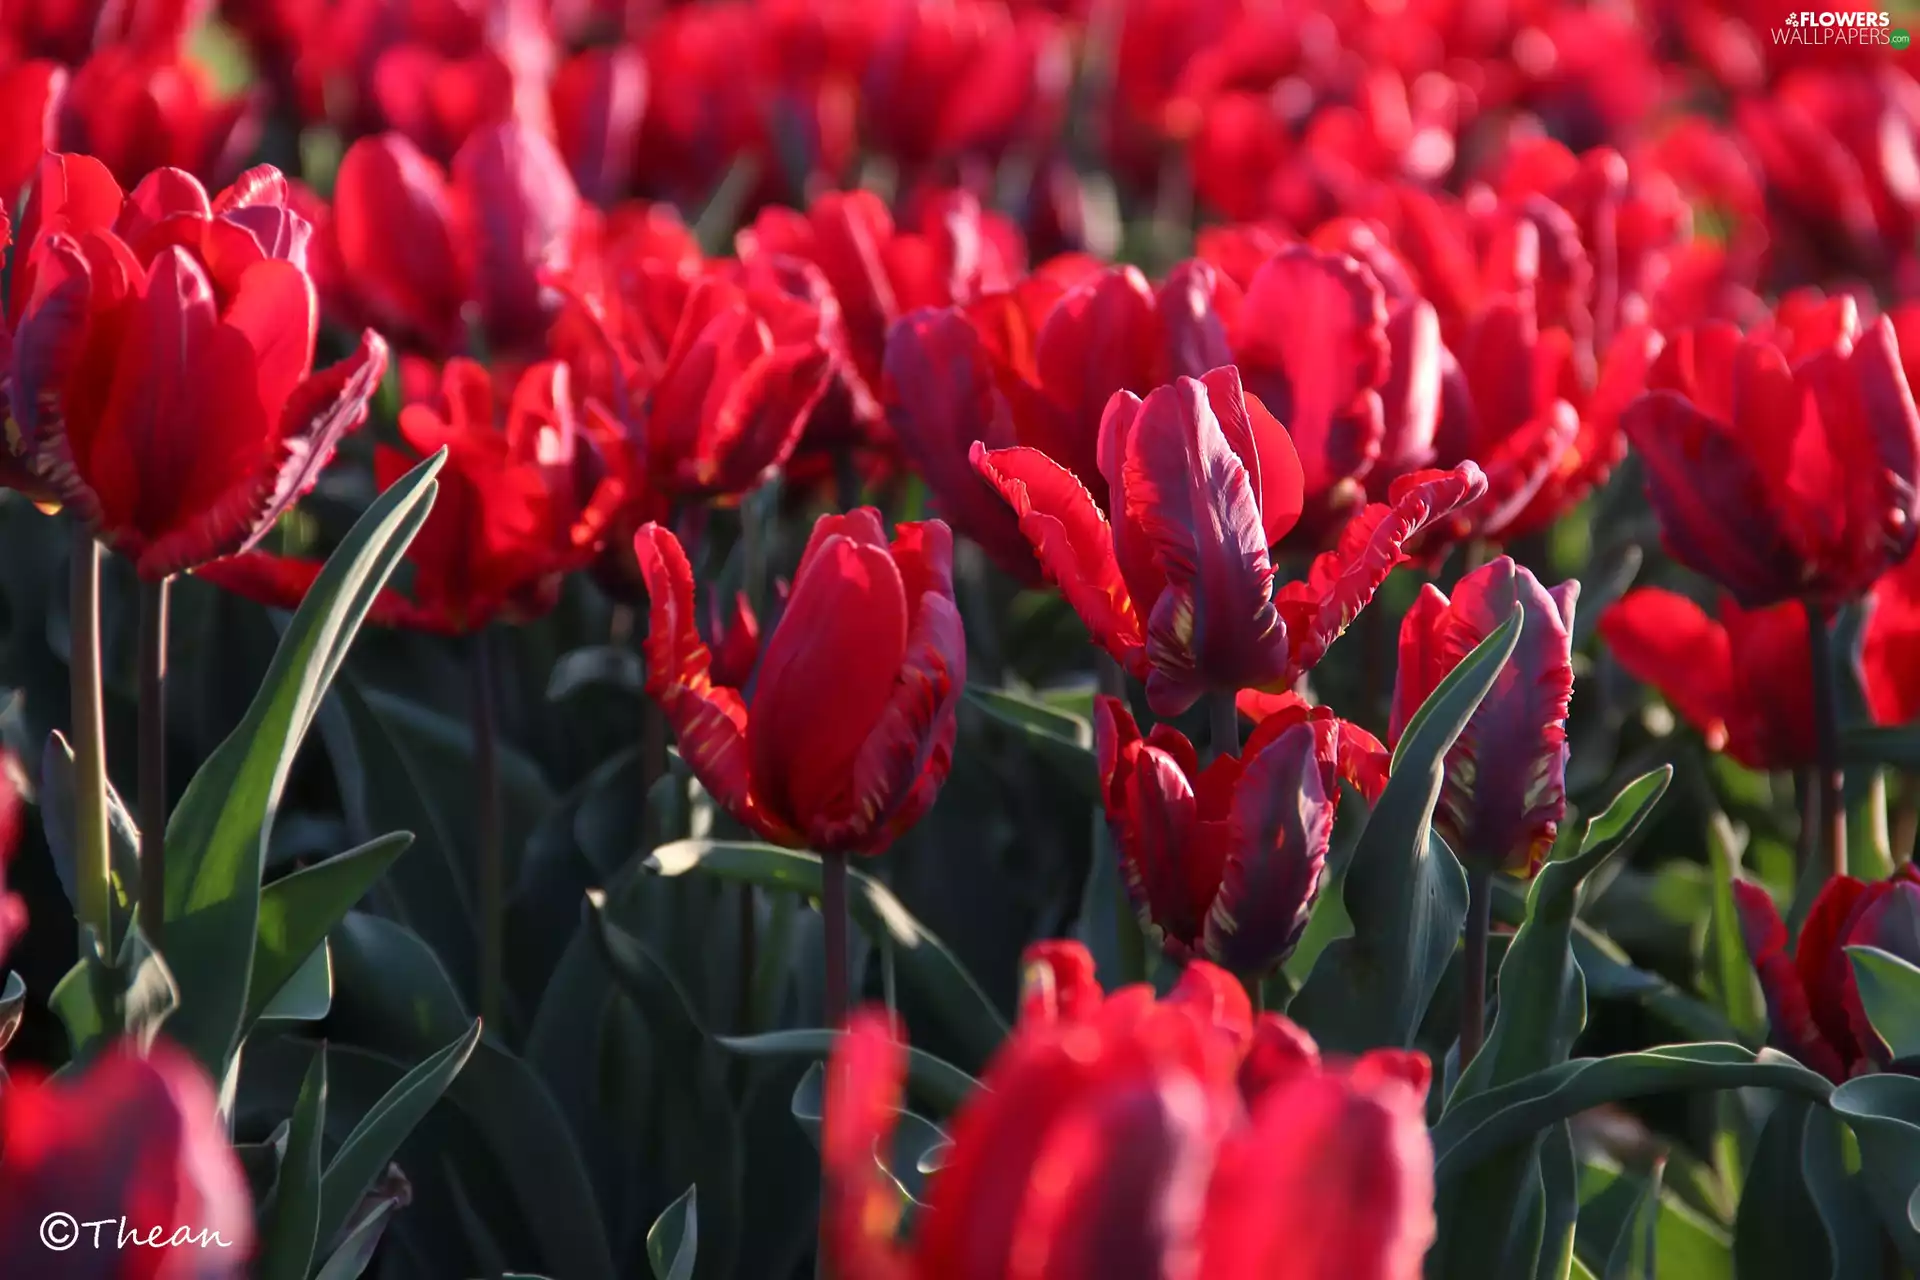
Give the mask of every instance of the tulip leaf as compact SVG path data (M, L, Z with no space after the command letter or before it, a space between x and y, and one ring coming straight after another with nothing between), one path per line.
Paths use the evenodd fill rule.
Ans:
M1864 1184L1883 1227L1890 1234L1909 1268L1920 1267L1920 1186L1920 1078L1886 1072L1855 1077L1834 1089L1830 1104L1834 1113L1846 1121L1858 1140Z
M292 762L361 623L429 512L444 451L415 467L371 504L329 560L287 627L266 677L242 722L195 774L169 821L166 896L166 951L184 999L170 1032L218 1079L224 1079L244 1026L264 867L274 819Z
M1892 1060L1898 1062L1920 1059L1920 968L1900 957L1872 946L1852 945L1846 947L1862 1004L1873 1028L1890 1051Z
M1861 724L1849 726L1842 734L1842 757L1846 764L1875 766L1884 765L1910 771L1920 769L1920 725L1878 726Z
M1661 1206L1660 1199L1663 1165L1655 1164L1650 1174L1640 1186L1631 1213L1618 1232L1601 1273L1601 1280L1655 1280L1659 1247L1658 1229Z
M259 1280L305 1280L311 1266L320 1222L323 1142L327 1092L326 1050L323 1045L313 1058L297 1100L275 1190L263 1213L266 1219L257 1267Z
M325 1018L331 1009L333 990L332 962L329 948L324 942L313 949L260 1014L255 1028L281 1023L317 1022Z
M722 1073L708 1059L707 1034L699 1024L682 989L646 947L607 918L603 893L589 891L587 914L589 928L600 955L617 986L643 1015L654 1059L675 1064L669 1080L667 1115L675 1122L690 1125L700 1153L694 1184L707 1192L700 1199L708 1208L707 1248L703 1252L715 1274L729 1274L734 1264L741 1216L740 1201L742 1175L737 1121Z
M1569 1124L1564 1123L1548 1128L1538 1156L1542 1197L1542 1229L1534 1280L1564 1280L1574 1260L1580 1212L1579 1175Z
M147 1048L161 1027L176 1012L181 997L178 985L163 957L152 949L136 923L123 938L119 957L111 966L91 947L84 948L82 957L55 986L47 1002L67 1030L73 1063L82 1063L106 1044L124 1034Z
M314 1276L312 1280L357 1280L371 1263L392 1218L404 1206L399 1194L388 1194L377 1199L347 1231L341 1242Z
M479 1042L482 1024L476 1019L460 1038L414 1067L360 1119L333 1157L322 1178L322 1205L316 1239L330 1244L342 1230L354 1210L378 1180L402 1142L433 1107L463 1067Z
M1840 1280L1830 1271L1827 1233L1803 1170L1803 1140L1811 1105L1802 1099L1786 1099L1776 1106L1759 1134L1744 1179L1735 1224L1734 1252L1740 1280Z
M941 1114L950 1113L982 1086L978 1081L960 1069L924 1051L908 1047L907 1084L912 1095ZM752 1057L792 1057L826 1061L838 1039L838 1033L822 1028L800 1028L739 1037L715 1036L713 1041L731 1053Z
M1647 1223L1636 1215L1649 1210L1657 1216L1652 1225L1658 1274L1688 1280L1735 1280L1733 1246L1725 1230L1686 1204L1668 1187L1662 1186L1656 1195L1650 1194L1651 1182L1643 1174L1626 1170L1600 1156L1584 1158L1579 1169L1580 1199L1576 1251L1591 1266L1604 1268L1624 1235L1629 1235L1637 1219L1643 1231Z
M17 1032L24 1016L27 988L25 982L17 972L8 970L3 988L0 992L0 1051L4 1051Z
M1696 1090L1762 1087L1825 1101L1834 1087L1822 1077L1774 1050L1751 1051L1733 1043L1668 1045L1604 1058L1576 1058L1467 1098L1447 1110L1433 1130L1437 1181L1457 1176L1511 1143L1592 1107L1660 1093Z
M1344 884L1344 902L1354 933L1329 944L1289 1010L1328 1050L1353 1053L1380 1046L1409 1047L1455 950L1467 913L1466 873L1430 824L1442 787L1445 757L1519 642L1523 613L1517 603L1510 615L1445 678L1410 720L1395 752L1392 773L1356 845Z
M1867 1184L1869 1175L1860 1169L1857 1138L1831 1109L1814 1107L1807 1109L1802 1142L1802 1171L1828 1241L1830 1280L1869 1275L1882 1259L1883 1243ZM1807 1273L1817 1278L1819 1271Z
M1146 944L1136 914L1119 874L1118 856L1104 813L1096 804L1092 813L1092 852L1073 936L1087 947L1094 960L1096 975L1104 990L1146 980Z
M644 669L639 655L629 648L613 645L591 645L562 654L554 663L546 691L546 699L551 702L562 702L586 690L606 689L638 695L644 692Z
M45 838L60 884L70 906L76 902L75 869L74 758L72 746L57 730L49 734L42 756L40 807ZM123 938L139 886L138 831L133 818L109 779L107 789L110 866L110 899L116 940Z
M1610 859L1624 850L1672 779L1671 765L1630 781L1605 812L1588 822L1577 853L1545 863L1531 886L1525 919L1513 937L1499 969L1497 1017L1484 1045L1462 1074L1447 1104L1452 1108L1465 1099L1565 1061L1586 1021L1586 985L1571 942L1580 885ZM1519 1218L1534 1200L1528 1189L1542 1178L1540 1141L1549 1131L1525 1134L1510 1150L1477 1166L1464 1181L1440 1187L1442 1233L1429 1264L1429 1275L1472 1275L1486 1266L1486 1240L1512 1239ZM1510 1259L1512 1265L1527 1266L1528 1258Z
M698 1238L697 1185L687 1188L653 1223L646 1236L646 1251L654 1280L693 1280Z
M1012 691L969 684L965 689L966 700L995 722L1008 729L1092 803L1099 799L1091 726L1088 720L1036 697L1028 697Z
M1707 842L1712 876L1712 905L1707 934L1706 986L1744 1044L1757 1045L1765 1040L1766 1015L1734 902L1732 887L1738 870L1740 849L1734 830L1724 814L1714 813L1709 821Z
M412 843L412 833L398 831L271 882L261 891L251 980L248 987L245 1026L252 1025L365 893Z
M884 884L858 871L849 872L849 909L855 921L873 942L892 945L901 983L914 989L941 1017L975 1064L986 1062L1009 1030L1003 1017L947 947L918 921ZM821 890L821 862L816 855L755 843L684 839L655 849L645 864L649 872L670 877L695 872L778 891L799 893L817 898Z
M890 1110L893 1129L888 1155L874 1152L874 1163L893 1184L900 1197L903 1215L925 1205L925 1180L938 1167L941 1153L951 1144L941 1127L911 1111L895 1108ZM821 1146L824 1117L825 1065L817 1063L806 1072L794 1090L789 1111L817 1150Z

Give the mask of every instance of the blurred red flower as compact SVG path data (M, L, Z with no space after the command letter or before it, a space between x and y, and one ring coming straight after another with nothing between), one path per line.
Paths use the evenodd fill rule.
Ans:
M1418 708L1481 641L1502 625L1517 602L1524 614L1517 648L1449 752L1434 827L1464 863L1531 876L1552 846L1566 809L1565 776L1568 753L1565 726L1572 687L1571 632L1579 584L1571 579L1548 592L1525 567L1502 555L1461 578L1450 598L1429 582L1403 621L1389 737L1396 744Z
M1913 964L1920 962L1920 870L1907 863L1886 881L1867 883L1847 875L1829 878L1816 898L1790 952L1788 934L1770 895L1755 883L1735 881L1733 888L1746 944L1768 1004L1771 1044L1836 1082L1891 1065L1891 1052L1867 1019L1846 947L1857 945L1875 946Z
M247 1273L254 1243L253 1210L244 1171L230 1146L213 1084L195 1060L162 1038L142 1054L126 1041L108 1050L72 1076L47 1081L17 1072L0 1096L0 1128L7 1138L0 1159L0 1270L17 1275L47 1274L49 1245L40 1225L51 1216L65 1215L77 1232L91 1232L90 1223L107 1220L99 1230L112 1240L123 1227L145 1241L156 1228L163 1242L184 1228L196 1241L171 1247L92 1248L88 1237L60 1273L108 1280L237 1280Z
M911 1245L894 1240L901 1198L874 1155L887 1150L904 1086L906 1053L880 1012L856 1014L828 1064L822 1149L826 1182L825 1241L835 1272L849 1280L968 1280L1042 1274L1062 1280L1182 1271L1227 1280L1414 1280L1434 1235L1432 1156L1422 1109L1432 1073L1423 1054L1377 1049L1354 1061L1323 1061L1309 1035L1277 1013L1254 1017L1238 981L1201 960L1190 965L1164 1001L1143 984L1102 997L1083 948L1045 942L1028 950L1022 1021L956 1115Z
M151 171L165 167L180 168L212 186L232 179L254 148L260 132L260 101L248 92L217 99L211 77L198 63L167 54L144 53L116 46L94 54L73 75L60 112L59 149L87 154L103 162L122 186L133 187Z
M40 482L149 578L159 578L250 548L312 486L340 438L361 424L386 363L386 344L369 330L349 359L316 374L312 366L318 319L313 286L303 268L308 225L287 207L287 186L275 169L258 167L213 199L190 174L156 169L127 197L98 160L51 154L43 162L25 213L11 281L13 330L11 405L20 457Z
M173 53L211 7L210 0L10 0L0 12L0 62L10 55L51 59L74 66L84 62L91 51L110 48L129 48L144 52Z
M33 175L44 153L58 145L60 108L69 82L69 72L57 63L43 59L10 63L0 56L0 118L9 122L8 128L0 132L0 218L15 206L16 199Z
M1681 717L1702 734L1710 750L1724 750L1745 767L1761 770L1794 769L1815 764L1817 736L1805 606L1795 600L1748 612L1723 595L1716 619L1687 597L1659 588L1637 588L1603 611L1597 629L1623 668L1632 676L1655 687ZM1870 702L1885 683L1866 681Z
M626 191L632 171L648 95L646 67L638 51L628 45L586 50L565 61L557 70L550 90L557 143L581 195L598 205L610 205Z
M1169 724L1159 724L1144 739L1123 701L1101 695L1095 705L1095 745L1105 813L1128 891L1145 930L1176 960L1204 957L1242 975L1261 977L1293 952L1318 892L1343 775L1372 801L1386 781L1385 750L1369 735L1320 708L1268 715L1237 754L1219 754L1203 768L1192 744Z
M779 621L762 649L750 697L714 681L712 652L697 630L692 569L676 537L654 523L640 529L634 547L648 589L650 622L645 647L648 693L659 701L689 767L721 807L769 841L826 852L879 854L929 809L948 773L966 667L964 638L953 594L951 534L940 521L899 524L890 546L875 509L861 508L849 514L822 516L815 526Z

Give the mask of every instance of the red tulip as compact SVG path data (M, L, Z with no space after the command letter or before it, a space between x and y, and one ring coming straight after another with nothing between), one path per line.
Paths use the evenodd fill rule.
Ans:
M449 177L402 135L390 133L358 140L343 156L334 192L332 228L346 291L355 310L433 355L447 355L465 345L468 303L491 354L539 347L560 299L542 284L542 273L564 271L570 265L581 204L562 160L549 142L517 122L478 129L460 149Z
M17 1075L0 1095L0 1125L7 1138L0 1159L0 1270L17 1275L49 1274L49 1253L57 1238L42 1226L65 1215L73 1246L55 1268L61 1274L110 1280L237 1280L248 1273L254 1240L252 1207L244 1173L232 1150L212 1082L189 1056L162 1038L143 1056L127 1043L114 1047L69 1079L41 1080Z
M1875 583L1868 597L1869 605L1859 657L1859 674L1869 711L1878 724L1905 724L1920 716L1920 557L1911 556Z
M1485 481L1470 463L1451 473L1416 473L1398 482L1391 505L1379 503L1354 517L1337 547L1315 560L1306 579L1275 590L1268 548L1290 529L1301 508L1301 473L1286 432L1254 397L1246 396L1230 366L1156 390L1146 401L1116 394L1103 424L1099 452L1114 515L1110 523L1078 478L1037 448L973 449L974 466L1012 507L1040 562L1099 643L1129 672L1147 680L1149 701L1158 715L1178 715L1208 691L1287 686L1316 662L1404 557L1404 543L1429 522L1478 496Z
M1749 610L1797 597L1824 612L1864 593L1881 574L1906 558L1920 529L1920 425L1892 325L1883 318L1862 332L1850 309L1803 316L1777 312L1775 336L1744 338L1715 325L1681 335L1656 365L1651 384L1659 388L1630 405L1621 424L1643 458L1648 494L1660 519L1663 543L1676 559L1716 580Z
M170 54L142 54L127 48L108 48L93 55L73 76L61 109L60 149L90 155L105 164L121 184L130 188L155 169L171 167L187 171L211 185L234 177L259 138L259 101L246 94L217 100L210 75L199 65Z
M512 385L510 402L482 365L458 357L444 366L438 397L404 407L398 424L407 449L378 448L374 476L383 490L442 446L448 450L432 512L406 553L414 569L411 599L388 589L376 599L369 617L377 623L447 634L468 634L501 617L516 621L544 614L557 601L561 575L586 567L600 551L628 489L619 428L598 404L573 397L568 367L554 360L532 366ZM255 553L209 566L200 576L271 607L294 608L319 572L320 564Z
M1081 1280L1137 1274L1300 1280L1414 1280L1434 1235L1432 1156L1422 1110L1431 1070L1421 1054L1379 1049L1353 1062L1322 1062L1310 1036L1277 1013L1254 1018L1238 982L1202 960L1189 966L1168 998L1157 1002L1144 984L1103 997L1091 977L1091 960L1074 944L1044 943L1028 950L1022 1021L949 1127L951 1145L928 1183L913 1242L894 1239L900 1198L874 1157L887 1149L904 1082L906 1051L878 1013L857 1014L829 1062L822 1148L826 1183L826 1252L836 1274L851 1280Z
M1805 607L1795 600L1753 611L1742 610L1731 598L1722 598L1717 620L1688 598L1659 588L1637 588L1601 613L1599 632L1623 668L1635 678L1653 685L1680 716L1702 734L1710 750L1723 750L1746 767L1761 770L1794 769L1815 764L1817 737ZM1885 685L1868 680L1869 694Z
M125 198L103 166L88 157L51 155L43 162L27 209L13 272L12 410L29 468L106 541L130 557L143 577L157 579L253 546L314 482L340 438L360 424L386 364L386 344L369 331L349 359L317 374L311 369L318 321L313 286L301 267L308 225L286 207L287 185L272 168L254 169L211 201L196 179L178 170L158 169Z
M597 204L610 204L627 189L647 100L648 84L644 62L636 48L624 46L583 51L559 66L551 88L552 108L559 148L583 197Z
M211 8L210 0L10 0L0 15L0 60L10 53L51 59L75 66L85 61L91 51L118 47L157 52L175 52Z
M5 957L24 932L27 924L27 912L24 899L5 888L5 871L20 842L25 825L23 792L24 772L17 757L5 748L0 748L0 960Z
M1144 740L1123 702L1103 695L1096 702L1096 744L1104 808L1130 897L1145 929L1176 960L1203 956L1240 974L1262 976L1293 952L1318 893L1338 797L1337 780L1343 771L1373 799L1386 775L1375 767L1380 744L1333 716L1278 715L1264 721L1238 755L1219 755L1202 770L1190 741L1167 724L1156 726Z
M1524 568L1503 555L1463 577L1450 598L1428 583L1402 623L1390 738L1397 742L1415 712L1463 659L1505 620L1516 601L1523 609L1522 632L1516 649L1449 752L1434 828L1465 863L1531 876L1553 844L1565 812L1566 720L1572 687L1571 630L1579 583L1569 580L1549 592Z
M1845 947L1866 944L1920 964L1920 870L1908 863L1887 880L1868 884L1849 876L1834 876L1823 885L1790 952L1785 927L1768 892L1750 882L1736 881L1733 888L1746 944L1768 1002L1771 1044L1836 1082L1891 1065L1890 1050L1868 1020Z
M40 60L19 62L8 65L0 58L0 118L14 123L0 133L0 210L12 209L18 196L38 167L42 154L58 145L58 117L69 79L67 71L55 62Z
M761 653L750 706L738 690L714 683L712 654L696 629L693 573L677 538L654 523L640 529L634 549L648 589L650 626L645 648L649 694L659 701L689 766L718 803L741 822L773 842L831 853L878 854L928 810L949 770L967 658L951 580L951 534L940 521L900 524L890 546L874 509L861 508L846 515L824 515L815 525L782 615Z

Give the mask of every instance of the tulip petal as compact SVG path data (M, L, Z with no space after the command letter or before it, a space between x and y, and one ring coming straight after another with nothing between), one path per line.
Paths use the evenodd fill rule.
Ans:
M332 204L332 226L340 262L368 319L443 351L459 345L462 323L460 314L469 286L456 248L451 194L443 172L403 136L387 134L358 140L344 153L337 173Z
M1289 583L1276 594L1276 605L1284 621L1292 649L1283 685L1314 666L1405 557L1404 545L1430 523L1482 497L1487 489L1486 477L1473 462L1465 462L1451 471L1414 472L1394 484L1389 504L1371 504L1347 525L1336 548L1315 558L1305 582Z
M1729 743L1728 717L1735 703L1733 659L1727 630L1686 597L1661 588L1635 588L1602 613L1597 630L1623 668L1636 679L1653 686L1688 723L1704 735L1710 750L1720 750Z
M1092 954L1078 941L1050 939L1028 945L1021 957L1020 1025L1084 1022L1097 1013L1106 998L1098 979Z
M1151 607L1146 640L1149 659L1148 697L1157 715L1180 715L1210 688L1265 684L1279 677L1287 663L1287 634L1272 603L1273 571L1250 476L1224 435L1203 383L1183 378L1147 397L1128 436L1123 485L1127 519L1140 525L1168 584Z
M835 1273L868 1280L907 1280L906 1259L898 1255L893 1236L900 1213L900 1195L879 1162L878 1152L889 1150L905 1082L907 1054L881 1011L862 1009L851 1017L829 1060L820 1139L825 1203L823 1214L826 1252Z
M1326 793L1313 729L1304 725L1291 730L1249 760L1233 794L1229 853L1217 894L1208 913L1202 943L1206 954L1235 973L1261 976L1291 953L1303 931L1318 889L1332 832L1333 808Z
M737 691L713 685L710 674L711 654L697 632L692 569L676 537L651 522L636 533L634 552L649 596L649 625L645 648L648 693L658 700L690 769L722 808L771 839L780 839L785 830L756 804L750 792L746 708Z
M969 454L973 466L1013 510L1038 560L1097 642L1130 673L1145 675L1145 637L1115 555L1113 532L1087 489L1074 475L1045 454L1025 447L991 450L977 441Z
M1846 1079L1845 1068L1831 1046L1823 1038L1812 1017L1806 989L1787 952L1787 931L1770 896L1759 886L1737 879L1731 887L1746 947L1767 1000L1771 1039L1780 1049L1839 1084Z

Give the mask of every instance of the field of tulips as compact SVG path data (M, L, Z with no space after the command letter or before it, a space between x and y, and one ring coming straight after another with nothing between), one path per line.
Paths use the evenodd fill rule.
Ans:
M0 1279L86 1280L1913 1280L1920 1260L1920 62L1898 13L1795 10L1762 0L0 0Z

